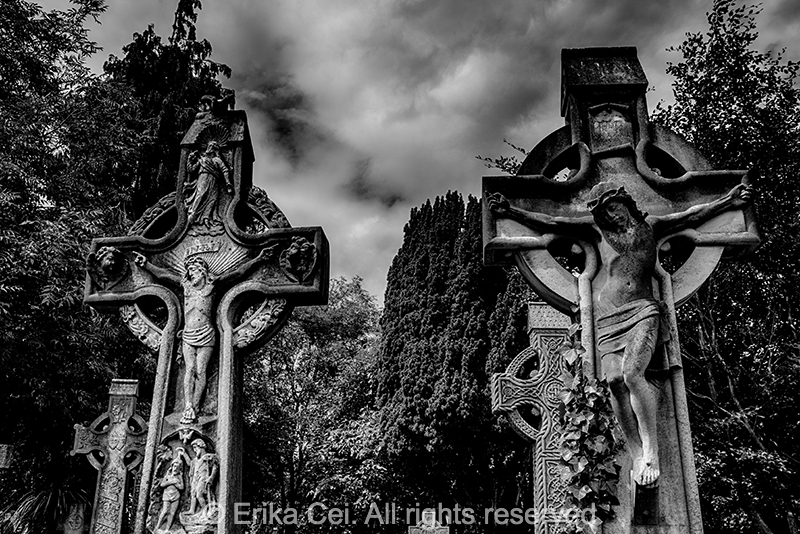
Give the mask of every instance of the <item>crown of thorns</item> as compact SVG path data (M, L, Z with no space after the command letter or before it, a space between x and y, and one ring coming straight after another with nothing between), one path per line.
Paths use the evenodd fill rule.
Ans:
M202 258L198 256L191 256L185 260L184 265L185 269L188 271L189 268L196 265L208 270L208 265L206 261Z
M592 214L596 215L598 211L603 209L606 204L612 200L616 200L620 201L627 206L632 215L639 220L644 220L647 214L640 211L635 201L625 189L623 185L618 187L612 182L600 182L591 189L590 194L590 198L587 204Z

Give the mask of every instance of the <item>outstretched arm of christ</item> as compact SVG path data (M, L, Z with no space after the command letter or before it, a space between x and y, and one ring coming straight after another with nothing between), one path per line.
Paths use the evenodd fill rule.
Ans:
M594 222L592 216L576 217L568 217L552 216L543 213L527 211L510 205L509 200L499 193L493 193L486 198L487 203L491 211L495 213L497 217L514 220L530 228L538 230L557 230L578 231L592 226Z
M728 210L740 209L750 203L752 196L752 188L744 183L735 187L726 195L711 202L694 206L682 212L661 216L652 216L647 219L653 228L655 236L659 237L688 228L695 227Z
M165 280L177 285L181 285L181 277L172 271L156 266L149 262L145 256L137 252L134 252L134 263L150 273L156 278L161 280Z
M223 282L231 279L243 277L245 275L259 264L268 260L273 257L275 250L278 246L278 244L274 244L261 250L258 256L241 265L240 267L233 271L221 274L218 278L218 281Z

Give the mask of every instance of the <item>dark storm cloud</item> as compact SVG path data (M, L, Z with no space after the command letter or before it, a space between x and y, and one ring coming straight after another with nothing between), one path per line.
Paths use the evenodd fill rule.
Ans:
M502 139L529 148L564 122L559 113L560 51L565 47L635 45L654 92L647 95L651 106L670 95L665 63L681 59L664 49L681 43L686 31L703 31L711 0L407 0L230 0L205 3L199 19L199 35L214 44L214 59L231 65L235 77L227 83L238 91L240 105L248 110L256 151L257 176L295 224L322 224L331 242L333 276L361 274L369 290L381 294L390 260L399 246L410 208L451 189L477 194L481 175L489 173L473 155L493 156L509 152ZM798 1L782 0L766 5L760 28L765 44L796 46ZM127 17L135 10L164 12L164 0L119 1ZM168 28L172 18L155 21L157 28ZM129 35L147 26L139 24L120 33Z
M285 76L274 80L265 81L266 85L251 89L246 87L239 91L240 99L251 111L262 114L267 118L268 138L290 163L295 167L301 163L312 148L333 142L332 137L318 121L315 113L305 94Z
M681 19L690 16L693 0L667 0L656 3L633 0L618 2L587 0L508 1L462 0L422 1L288 0L263 3L237 2L216 18L230 21L237 30L211 37L216 50L235 50L236 58L220 58L245 75L234 80L250 111L261 114L270 146L260 150L286 160L294 181L309 185L302 210L323 218L332 243L361 252L344 256L338 266L346 275L359 274L380 288L388 265L402 237L402 225L411 207L450 189L476 194L484 171L474 154L492 155L504 151L503 137L528 148L564 121L559 117L560 48L574 46L637 45L649 75L653 69L647 61L671 43L660 40L667 29L679 33ZM276 90L276 80L292 80L282 88L287 94ZM365 265L364 257L375 258Z
M353 196L356 200L377 200L388 209L395 205L395 204L404 200L402 196L397 193L390 191L387 184L378 184L372 181L370 170L370 162L367 158L357 163L354 176L345 184L344 189Z

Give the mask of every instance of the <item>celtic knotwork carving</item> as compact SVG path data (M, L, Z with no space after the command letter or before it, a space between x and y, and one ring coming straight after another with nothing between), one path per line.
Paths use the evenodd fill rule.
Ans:
M138 392L138 385L136 381L115 379L112 384L108 409L89 426L75 425L75 438L71 454L85 454L92 465L99 471L93 524L95 532L106 532L118 534L121 528L123 503L125 498L128 473L138 465L144 454L144 441L146 434L143 419L135 413L136 399Z
M562 468L559 462L547 462L548 484L547 491L549 504L554 507L558 507L564 504L566 497L567 487L564 483L561 476L561 470Z
M536 414L541 415L544 406L541 400L541 395L538 387L534 384L534 380L521 377L521 371L532 362L540 361L538 349L529 347L515 357L505 373L493 375L491 383L492 407L494 412L505 414L516 431L527 440L533 441L540 437L540 431L525 420L521 413L522 408L532 409Z
M160 346L162 331L151 322L141 311L135 304L133 305L125 305L120 308L120 314L123 321L133 334L149 348L154 351L158 351Z
M252 187L248 197L248 204L263 216L264 216L270 228L287 228L291 226L285 216L278 206L271 200L265 191L257 187ZM252 233L259 233L257 232L249 232Z
M264 302L260 309L245 319L241 325L234 330L234 345L238 348L242 348L247 346L260 337L269 328L275 324L280 318L287 305L286 300L282 299L269 299Z
M494 375L491 382L493 411L505 414L514 430L533 444L533 467L534 499L538 507L548 514L553 513L551 521L558 521L558 511L564 503L563 485L560 478L559 465L561 433L555 420L560 402L560 393L563 388L562 378L564 364L558 350L566 338L568 320L564 315L554 316L550 308L541 304L531 304L529 318L531 345L514 358L505 373ZM539 424L537 429L524 416L526 409L538 415ZM543 527L535 532L550 533L549 527Z
M130 235L142 235L152 222L153 222L162 214L167 210L171 208L175 205L176 192L172 192L163 197L154 205L145 211L141 217L132 225L128 233Z

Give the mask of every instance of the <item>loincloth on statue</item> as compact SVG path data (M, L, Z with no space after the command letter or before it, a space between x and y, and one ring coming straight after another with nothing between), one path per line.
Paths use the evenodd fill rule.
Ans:
M191 329L185 329L182 334L182 339L184 343L192 347L198 348L203 347L214 346L216 339L216 332L210 325L206 325L199 328Z
M674 370L681 367L680 361L676 355L672 355L667 343L671 337L664 304L652 299L638 299L623 305L607 313L600 316L597 320L596 342L598 354L603 357L609 354L622 352L627 347L636 331L636 327L645 319L653 317L658 317L658 326L655 333L657 337L655 349L647 368L649 373L657 373Z

